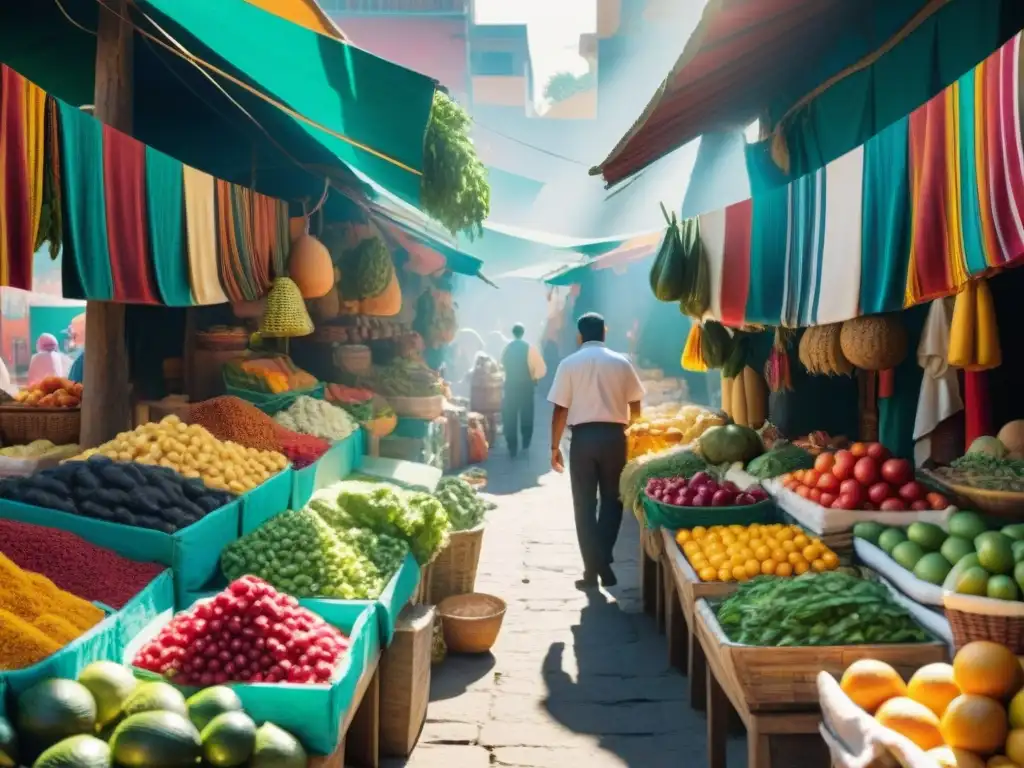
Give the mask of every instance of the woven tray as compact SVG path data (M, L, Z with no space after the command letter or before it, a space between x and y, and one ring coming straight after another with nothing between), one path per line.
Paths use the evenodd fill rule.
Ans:
M46 439L58 445L78 443L81 426L81 408L41 408L22 406L1 406L0 411L0 436L6 445L21 445L30 443L35 440Z

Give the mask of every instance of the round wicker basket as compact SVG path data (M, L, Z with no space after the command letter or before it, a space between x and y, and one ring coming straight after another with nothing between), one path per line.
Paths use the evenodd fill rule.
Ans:
M836 323L826 325L809 327L802 335L799 343L798 354L800 362L811 375L851 375L854 367L844 354L840 343L841 331L841 324Z
M444 635L444 640L449 652L455 653L476 654L486 653L492 648L497 639L507 608L505 601L497 597L480 593L472 593L445 598L437 607L438 614L441 618Z
M894 368L904 360L907 354L909 343L906 329L898 317L892 314L854 318L843 323L840 338L842 352L849 361L858 368L871 371L880 371Z

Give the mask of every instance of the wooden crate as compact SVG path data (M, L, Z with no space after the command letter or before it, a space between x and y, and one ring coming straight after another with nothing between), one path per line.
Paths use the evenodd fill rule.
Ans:
M379 721L380 699L380 680L379 673L380 651L376 657L368 661L366 669L357 684L349 710L345 713L340 729L342 736L336 749L330 755L310 757L308 768L378 768L380 762Z
M946 661L948 657L947 647L941 642L882 645L850 645L844 646L767 648L742 645L731 641L726 637L707 600L699 600L696 607L696 631L710 665L712 654L719 660L720 672L716 676L724 689L736 692L752 712L798 710L816 706L818 701L817 674L823 670L839 678L850 664L861 659L875 659L889 663L906 679L927 663Z
M433 570L433 563L429 563L421 567L420 581L410 600L410 604L414 605L429 604L432 590Z
M662 529L664 545L665 559L671 572L685 619L688 625L693 626L696 601L705 598L717 599L733 594L738 588L738 584L731 582L706 582L700 579L675 540L672 532Z
M394 640L382 657L380 668L380 750L382 755L389 757L408 757L416 745L426 717L431 677L431 653L435 612L431 606L419 605L404 608L396 623Z

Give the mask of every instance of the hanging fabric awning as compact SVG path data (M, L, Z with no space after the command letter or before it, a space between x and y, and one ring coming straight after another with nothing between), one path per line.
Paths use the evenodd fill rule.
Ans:
M1021 42L1020 34L939 95L868 142L821 169L783 187L758 194L749 200L698 218L712 282L711 315L729 325L757 324L803 326L837 322L863 314L888 312L957 292L971 277L1016 263L1024 256L1024 145L1022 138Z
M550 285L557 286L571 285L580 281L586 273L592 270L612 269L624 267L629 264L649 257L653 255L662 239L663 233L658 232L632 238L624 242L617 248L581 265L566 268L545 277L543 281Z

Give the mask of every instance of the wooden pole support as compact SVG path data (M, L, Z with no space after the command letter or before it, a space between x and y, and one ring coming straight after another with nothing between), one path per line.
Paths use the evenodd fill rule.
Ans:
M131 416L128 358L125 337L125 306L110 302L88 301L86 307L87 344L84 351L84 381L85 385L82 413L81 443L88 448L108 440L129 427ZM133 30L128 21L128 0L109 0L98 6L97 48L95 77L94 112L97 119L125 133L132 133L133 85ZM89 254L89 258L109 258L109 254Z

